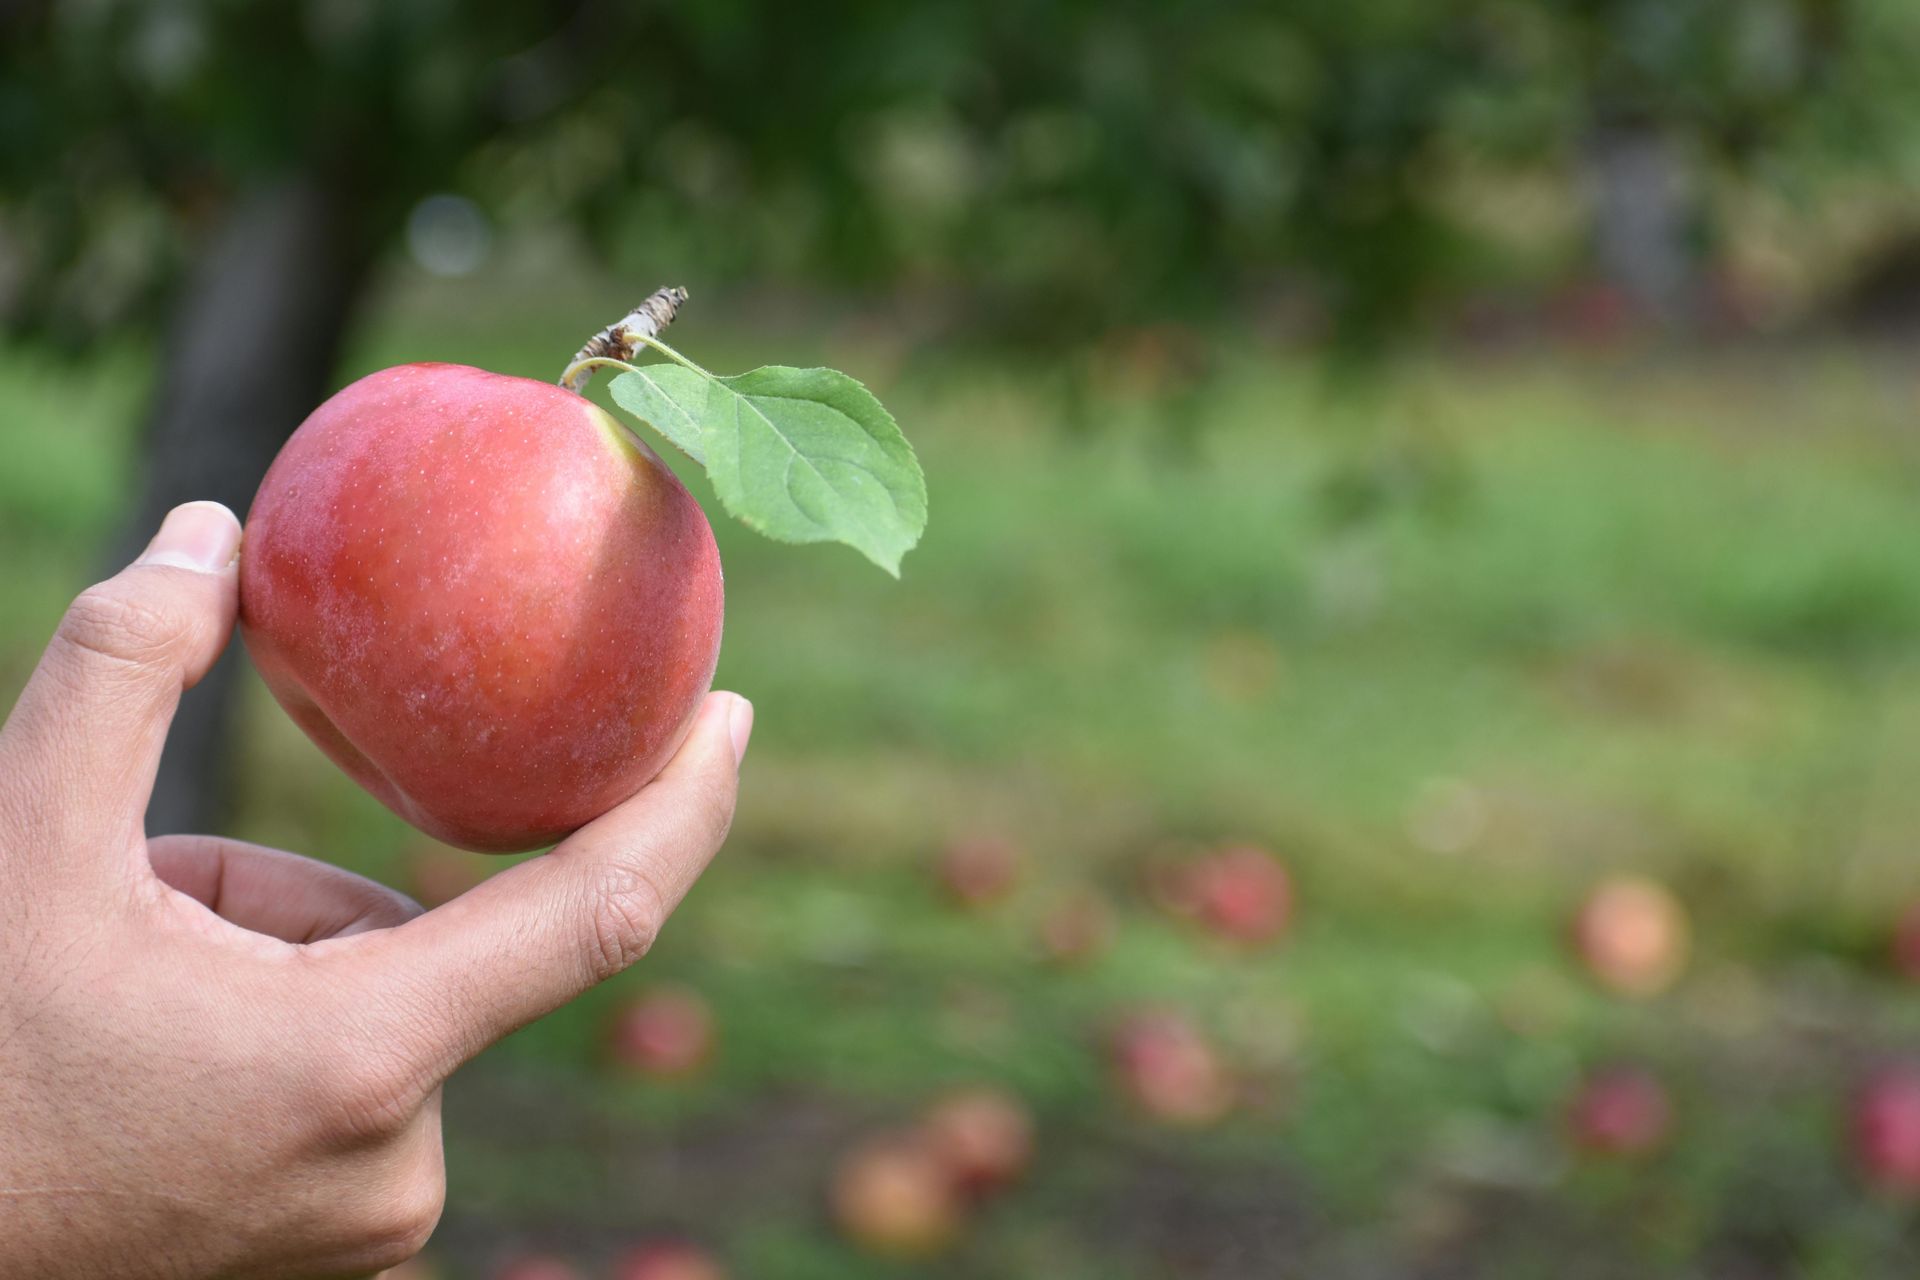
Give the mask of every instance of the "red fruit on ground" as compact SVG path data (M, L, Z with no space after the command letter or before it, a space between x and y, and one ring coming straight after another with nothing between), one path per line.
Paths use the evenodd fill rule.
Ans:
M1903 1066L1884 1069L1868 1079L1853 1095L1849 1119L1853 1156L1865 1179L1883 1191L1905 1197L1920 1196L1920 1068Z
M493 1280L583 1280L582 1273L570 1264L558 1258L543 1255L523 1257L509 1261L493 1274Z
M1592 1154L1630 1157L1646 1155L1663 1145L1672 1130L1673 1108L1667 1091L1657 1078L1643 1070L1624 1066L1595 1072L1581 1083L1566 1107L1567 1131L1577 1147Z
M1686 911L1670 891L1657 882L1639 877L1617 877L1603 882L1591 891L1576 913L1571 930L1574 948L1589 973L1603 986L1617 994L1640 998L1654 995L1672 985L1686 965L1690 944L1690 931Z
M406 820L442 842L480 851L518 851L554 842L633 795L667 763L714 675L724 600L718 551L704 513L670 470L630 432L583 397L548 383L441 363L386 369L349 385L315 410L284 446L254 497L240 569L242 631L256 667L289 716L352 778Z
M1272 941L1283 933L1291 917L1294 899L1291 877L1274 855L1254 845L1229 846L1201 861L1195 869L1192 895L1199 920L1215 935L1237 943L1258 944Z
M707 1001L695 992L680 987L657 986L641 994L616 1012L610 1035L611 1056L621 1067L657 1078L681 1078L694 1074L711 1059L716 1039L714 1019Z
M1115 1032L1110 1049L1111 1068L1120 1091L1145 1113L1158 1120L1181 1125L1203 1125L1220 1119L1232 1106L1239 1089L1214 1046L1185 1016L1169 1011L1156 1011L1130 1016Z
M1904 910L1898 919L1891 942L1891 960L1896 971L1910 980L1920 981L1920 903L1915 903Z
M1026 1170L1033 1152L1033 1121L1027 1107L1017 1098L996 1088L976 1087L956 1091L937 1100L925 1113L920 1127L927 1145L946 1170L953 1183L969 1196L979 1197L1001 1189L1018 1179Z
M943 850L938 866L939 879L949 895L960 905L971 908L984 907L1005 898L1012 890L1019 877L1020 861L1018 851L1011 842L998 837L974 836L953 841Z
M889 1135L862 1145L844 1157L836 1171L830 1191L830 1208L840 1229L854 1244L875 1255L902 1259L927 1257L950 1243L961 1226L963 1207L959 1191L942 1161L918 1135Z
M612 1280L727 1280L728 1273L715 1257L697 1245L684 1241L661 1241L644 1245L630 1251L616 1260L611 1275Z

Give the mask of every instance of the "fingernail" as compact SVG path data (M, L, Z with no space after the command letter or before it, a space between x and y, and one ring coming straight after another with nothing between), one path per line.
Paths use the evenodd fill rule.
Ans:
M736 758L736 766L744 759L753 728L754 709L750 701L736 694L729 712L728 727Z
M196 501L173 508L136 564L184 568L198 572L215 573L223 571L234 561L241 538L241 526L232 512L222 504L209 501Z

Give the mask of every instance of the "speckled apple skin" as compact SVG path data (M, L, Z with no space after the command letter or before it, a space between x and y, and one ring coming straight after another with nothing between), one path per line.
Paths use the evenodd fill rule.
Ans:
M267 473L248 515L240 567L242 637L267 686L292 718L348 775L407 821L439 840L476 851L512 852L550 845L634 794L660 771L677 748L713 676L722 632L723 576L711 528L698 503L653 452L589 400L551 384L451 364L396 366L354 382L321 405L291 437Z

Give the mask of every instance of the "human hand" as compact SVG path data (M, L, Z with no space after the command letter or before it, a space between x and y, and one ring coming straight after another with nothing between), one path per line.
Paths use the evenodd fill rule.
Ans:
M373 1274L417 1253L438 1220L445 1192L438 1100L443 1079L478 1051L636 961L726 836L752 707L734 694L709 694L677 756L655 782L545 855L512 867L430 914L388 889L321 862L221 838L144 836L143 813L179 694L203 675L229 640L236 616L239 525L225 507L200 502L175 509L139 562L75 600L0 734L0 1275L64 1278L335 1277Z

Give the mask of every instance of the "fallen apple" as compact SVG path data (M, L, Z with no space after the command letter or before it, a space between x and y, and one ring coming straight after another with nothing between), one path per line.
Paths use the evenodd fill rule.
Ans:
M693 1075L712 1057L715 1039L714 1020L707 1002L694 991L661 985L646 992L616 1012L611 1030L610 1047L613 1060L626 1069L655 1078L676 1079Z
M727 1280L727 1272L717 1259L699 1246L686 1241L670 1240L650 1243L631 1250L616 1260L611 1273L612 1280Z
M1201 923L1215 936L1237 944L1254 945L1270 942L1282 935L1291 918L1294 899L1292 881L1284 866L1269 852L1255 845L1232 845L1211 854L1193 869L1192 901Z
M1866 1180L1882 1191L1902 1197L1920 1197L1920 1070L1907 1065L1883 1068L1867 1079L1852 1096L1849 1117L1853 1158Z
M1676 980L1687 962L1690 932L1685 908L1663 884L1641 877L1623 876L1604 881L1590 892L1577 911L1571 929L1573 945L1585 968L1602 986L1620 995L1644 998L1662 992Z
M1041 953L1047 960L1062 966L1081 964L1095 959L1110 946L1117 927L1113 911L1104 897L1090 891L1073 895L1058 903L1043 917L1038 926L1038 941Z
M248 515L241 566L242 634L265 683L296 723L351 777L398 814L440 841L478 851L518 851L554 842L629 797L656 774L677 747L716 667L723 612L722 570L711 530L698 504L652 450L592 402L556 385L448 364L412 364L372 374L336 393L295 432L270 468Z
M965 1195L977 1198L1002 1189L1023 1175L1033 1152L1033 1122L1027 1107L1017 1098L1001 1090L987 1087L972 1087L952 1092L934 1102L921 1119L921 1130L928 1145L953 1182Z
M885 1257L904 1259L925 1257L939 1251L957 1235L964 1214L959 1191L942 1161L918 1134L890 1134L869 1141L847 1154L835 1171L829 1199L835 1220L848 1238L866 1251Z
M1594 1073L1580 1083L1567 1105L1566 1122L1569 1135L1578 1149L1597 1155L1635 1157L1647 1155L1664 1143L1672 1126L1672 1105L1667 1091L1658 1079L1643 1069L1614 1066Z
M1157 1120L1178 1125L1199 1126L1217 1121L1232 1108L1239 1088L1212 1042L1187 1018L1168 1009L1132 1014L1117 1027L1110 1046L1111 1068L1120 1091L1142 1112Z

